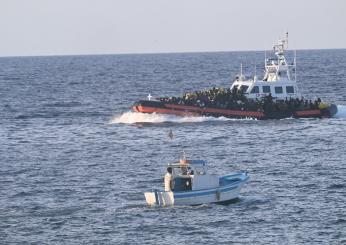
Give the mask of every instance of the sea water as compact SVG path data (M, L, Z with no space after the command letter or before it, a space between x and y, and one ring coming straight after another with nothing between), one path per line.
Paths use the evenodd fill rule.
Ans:
M318 99L337 104L339 113L332 119L241 120L205 117L180 117L169 115L149 115L130 112L132 103L147 96L176 96L186 92L215 87L229 87L242 63L245 74L253 74L255 69L258 76L263 74L264 52L241 52L174 54L27 57L0 58L0 244L58 244L213 244L217 243L266 244L346 244L346 135L346 50L297 51L297 74L298 84L306 98ZM189 207L147 207L143 192L163 187L163 177L168 163L179 159L183 149L190 158L208 161L209 172L221 175L240 170L248 171L250 179L241 192L239 200L227 205L212 204ZM172 140L167 136L171 129L174 135Z

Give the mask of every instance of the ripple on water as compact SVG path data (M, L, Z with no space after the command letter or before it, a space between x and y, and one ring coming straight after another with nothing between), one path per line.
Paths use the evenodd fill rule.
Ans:
M149 92L155 96L176 96L184 92L197 90L212 86L221 87L229 86L229 75L237 72L239 58L261 63L264 55L260 52L142 55L124 55L12 58L0 58L1 74L0 121L0 237L3 244L25 243L104 244L188 244L233 244L341 244L346 241L345 218L345 149L346 107L344 101L346 83L336 79L328 80L340 71L340 67L346 67L346 51L315 50L300 52L300 78L304 95L308 95L315 91L324 100L338 104L338 114L332 119L290 119L262 121L204 117L181 117L153 114L140 114L129 111L132 102L146 97ZM189 157L206 159L210 173L222 174L240 170L248 171L250 180L243 188L237 201L224 205L209 205L174 207L150 207L145 204L144 191L163 188L162 180L167 163L177 160L183 149ZM324 71L322 79L317 71L321 60L331 60L329 69ZM326 84L335 83L339 89L332 92ZM167 136L171 128L174 135L173 141Z

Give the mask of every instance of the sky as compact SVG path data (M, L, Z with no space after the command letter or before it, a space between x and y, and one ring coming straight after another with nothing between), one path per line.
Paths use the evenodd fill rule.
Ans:
M289 49L323 49L346 48L346 0L291 0L287 1L273 0L0 0L0 56L63 55L94 54L196 52L259 50L270 49L277 39L287 31L289 32Z

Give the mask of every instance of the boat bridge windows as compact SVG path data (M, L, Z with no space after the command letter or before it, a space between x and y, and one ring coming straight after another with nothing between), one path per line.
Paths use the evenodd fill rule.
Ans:
M263 86L262 89L263 89L263 93L271 93L271 90L270 86Z
M275 93L278 94L282 94L283 93L283 89L282 86L276 86L275 89Z
M250 86L244 85L243 85L239 88L241 91L241 92L245 93L249 87Z
M259 93L259 86L254 86L251 91L252 94L256 94Z
M267 85L259 86L261 85L256 85L252 87L251 88L249 92L251 94L267 94L271 93L282 96L282 95L286 94L287 95L291 95L295 94L295 87L290 85L288 86L282 85L284 86L273 86ZM244 86L243 84L242 88Z
M192 172L191 167L184 165L180 165L182 166L176 167L173 168L174 176L180 176L189 177L190 174L194 174L190 172Z
M286 93L291 94L295 93L294 92L294 87L292 86L286 86Z

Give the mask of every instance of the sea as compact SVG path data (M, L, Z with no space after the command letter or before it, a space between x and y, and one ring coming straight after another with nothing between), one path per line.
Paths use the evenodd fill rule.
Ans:
M338 112L333 118L265 120L215 118L209 117L180 117L169 115L141 114L130 111L135 100L146 99L149 93L152 97L171 96L213 87L229 87L242 66L246 75L264 76L264 51L238 52L108 55L25 57L0 57L0 244L346 244L346 49L333 50L297 50L297 79L304 98L318 99L338 105ZM206 159L209 173L223 175L237 171L247 171L250 178L241 191L239 198L227 205L207 204L197 206L151 207L146 205L144 192L162 188L167 163L178 161L184 151L190 159ZM288 60L292 60L294 54L288 54ZM174 138L167 137L171 129Z

